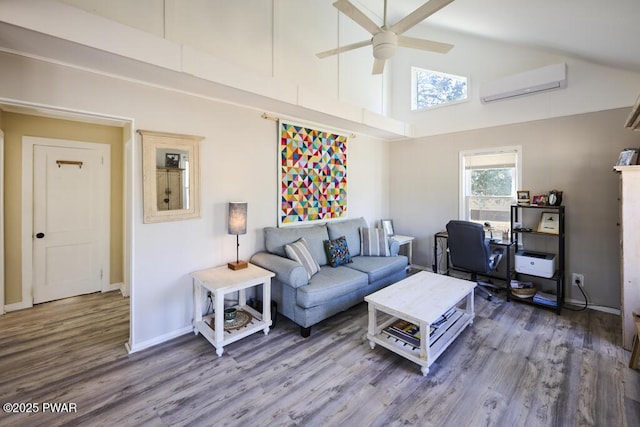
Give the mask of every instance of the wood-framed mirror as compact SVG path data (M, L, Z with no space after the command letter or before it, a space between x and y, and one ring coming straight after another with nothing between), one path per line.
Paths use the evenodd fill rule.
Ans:
M138 130L142 140L143 180L143 223L153 223L191 219L200 217L200 193L199 144L203 137L142 130Z

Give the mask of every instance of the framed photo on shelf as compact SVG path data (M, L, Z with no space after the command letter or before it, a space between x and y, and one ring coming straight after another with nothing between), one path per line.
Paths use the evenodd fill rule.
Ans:
M520 190L522 191L517 191L517 203L520 204L527 204L530 202L530 198L529 191L527 190Z
M546 195L534 195L532 201L532 205L542 206L547 205L548 196Z
M636 164L638 160L638 154L639 148L626 148L619 153L619 158L615 166L627 166Z
M559 219L559 212L542 212L541 215L537 230L537 232L551 234L559 234L559 228L560 224Z
M382 220L381 221L381 225L385 232L387 236L393 236L394 234L393 220L389 219L384 219Z

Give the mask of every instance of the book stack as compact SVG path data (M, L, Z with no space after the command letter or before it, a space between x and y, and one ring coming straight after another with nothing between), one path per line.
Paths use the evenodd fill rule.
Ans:
M389 335L415 348L420 347L420 331L419 326L402 319L398 319L398 320L383 330ZM437 320L430 325L429 335L433 335L437 329L456 313L456 308L451 308Z
M533 298L533 302L544 305L549 306L556 307L557 305L557 297L556 295L540 291L537 291Z
M401 319L384 329L388 334L400 340L401 341L414 347L419 347L420 343L420 335L418 326L407 321Z

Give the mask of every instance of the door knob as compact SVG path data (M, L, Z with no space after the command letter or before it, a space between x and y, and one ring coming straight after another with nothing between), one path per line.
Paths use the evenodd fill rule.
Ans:
M41 233L37 233L36 236L39 239L43 238L45 235L44 233L40 232Z

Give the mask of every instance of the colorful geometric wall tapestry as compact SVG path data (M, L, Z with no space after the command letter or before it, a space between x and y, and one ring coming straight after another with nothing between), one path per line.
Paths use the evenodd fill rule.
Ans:
M280 186L279 225L299 224L305 222L329 220L340 218L347 214L347 137L279 121L279 170Z

